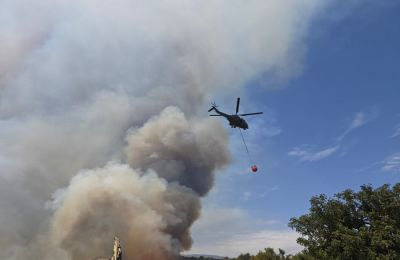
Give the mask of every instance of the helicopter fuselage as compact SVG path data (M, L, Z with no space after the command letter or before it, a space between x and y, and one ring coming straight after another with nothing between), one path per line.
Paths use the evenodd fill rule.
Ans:
M248 125L246 121L244 119L237 115L229 115L226 117L229 122L229 123L232 128L236 128L237 127L241 128L245 130L248 129Z
M245 130L248 129L248 125L246 121L238 115L234 114L232 115L226 114L222 112L215 108L213 108L214 111L221 116L225 117L229 122L229 123L232 128L236 128L237 127Z

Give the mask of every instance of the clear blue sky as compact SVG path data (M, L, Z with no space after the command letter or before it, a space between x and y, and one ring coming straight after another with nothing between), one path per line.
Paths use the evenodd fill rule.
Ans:
M307 51L304 61L304 71L296 78L273 90L264 88L256 80L249 84L241 105L246 111L263 109L266 113L262 118L252 118L248 120L251 128L244 134L249 143L252 160L261 168L257 174L251 174L249 161L237 130L231 130L231 146L234 164L219 175L215 189L205 201L205 218L221 205L227 209L227 215L238 213L237 222L232 221L232 230L240 222L255 222L242 230L249 237L260 230L278 230L289 232L287 226L289 219L308 212L310 196L324 193L329 196L349 188L356 190L363 184L372 184L375 188L385 183L393 184L400 181L400 5L389 0L382 4L368 3L356 7L339 19L334 19L328 12L314 20L306 41ZM208 226L203 219L194 230L195 246L220 253L214 246L207 247L207 236L200 228ZM233 243L231 239L224 244L227 249ZM225 110L234 109L234 99L231 107ZM269 246L267 242L258 248Z

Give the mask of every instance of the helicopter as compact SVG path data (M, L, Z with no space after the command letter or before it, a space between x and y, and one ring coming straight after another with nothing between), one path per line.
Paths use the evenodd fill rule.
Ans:
M246 121L240 116L244 116L253 115L263 114L263 112L250 113L242 114L238 114L239 110L240 101L240 97L237 98L236 107L236 114L234 114L230 115L222 112L217 109L217 105L213 102L211 103L212 107L207 111L210 112L213 110L218 114L212 114L208 116L222 116L226 118L229 122L231 128L235 128L237 127L245 130L248 129L248 125Z

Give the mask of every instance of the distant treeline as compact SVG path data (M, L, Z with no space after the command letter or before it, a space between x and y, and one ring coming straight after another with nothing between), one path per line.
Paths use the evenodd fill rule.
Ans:
M280 260L284 259L297 260L313 260L316 259L312 257L303 253L301 253L294 255L285 255L285 253L281 248L277 254L272 248L267 248L254 255L250 255L249 253L240 255L236 258L227 258L229 257L222 258L222 260ZM199 257L190 257L186 256L186 257L182 256L179 260L216 260L216 258L210 258L201 256ZM221 260L220 258L217 260Z
M255 255L242 254L236 258L224 258L232 260L279 260L284 259L303 260L354 259L400 259L400 182L392 187L386 184L375 189L368 185L362 185L360 191L356 192L349 189L337 194L330 198L323 194L310 198L310 212L297 218L291 218L288 225L302 236L297 239L297 243L304 246L304 250L296 255L287 255L281 248L277 253L271 248L266 248ZM211 260L213 258L186 258L181 259Z
M216 260L216 258L210 258L201 256L199 257L195 257L181 256L179 260ZM227 258L223 258L223 260L228 259L226 260L230 260L233 258L231 258L225 257ZM220 260L219 258L218 260Z

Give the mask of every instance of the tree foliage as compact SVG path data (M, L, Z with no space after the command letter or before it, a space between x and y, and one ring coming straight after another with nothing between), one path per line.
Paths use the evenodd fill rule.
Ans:
M395 184L391 190L390 185L384 185L374 190L370 185L361 186L361 190L358 193L351 190L346 190L329 199L325 195L313 196L310 201L311 205L309 213L299 217L290 219L289 226L298 232L303 236L296 241L305 247L305 253L318 259L399 259L400 253L400 184Z
M266 248L262 251L260 251L255 255L250 255L249 253L240 255L236 258L233 260L315 260L314 258L302 252L295 255L285 255L285 251L279 248L277 253L271 248Z
M283 254L279 254L275 253L273 249L271 248L265 248L264 251L261 251L254 256L251 257L250 260L278 260L285 259L284 252L282 249ZM281 252L281 249L280 250Z

